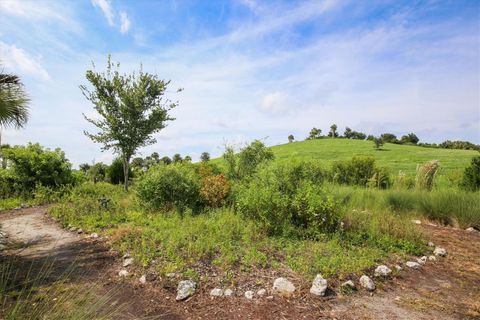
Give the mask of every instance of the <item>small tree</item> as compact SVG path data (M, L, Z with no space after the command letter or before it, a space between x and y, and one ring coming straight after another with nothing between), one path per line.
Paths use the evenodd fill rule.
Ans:
M317 139L321 137L321 134L322 130L315 127L314 126L311 130L307 139L311 140L312 139Z
M129 163L131 158L139 148L156 142L152 135L166 127L166 122L175 119L169 116L169 111L179 104L163 99L164 94L170 82L158 79L158 76L143 72L142 67L138 73L134 73L130 75L120 75L119 70L120 64L113 65L109 55L106 73L99 73L92 70L87 70L86 77L94 89L90 90L84 85L79 86L86 99L94 104L94 108L100 117L99 119L87 117L84 113L84 118L98 128L99 132L94 134L84 131L86 135L95 142L103 144L102 150L111 149L121 157L123 163L124 179L124 188L128 192L128 183Z
M161 158L160 161L167 165L171 164L172 162L172 160L167 156L165 156Z
M330 127L330 129L329 136L333 138L338 137L337 129L337 125L336 124L332 124Z
M207 152L203 152L200 157L201 161L204 162L208 162L210 159L210 154Z
M293 135L291 133L288 137L289 144L290 143L292 143L295 139Z
M344 137L348 139L352 138L353 136L353 131L348 127L347 126L344 132Z
M419 142L419 138L413 133L409 133L408 135L405 135L401 137L400 143L404 144L408 143L413 144L417 144Z
M385 133L380 136L384 144L385 143L398 143L398 141L396 135L389 133Z
M192 158L188 155L184 157L183 161L187 162L191 162L192 160Z
M178 163L182 161L183 160L180 154L176 153L178 154L174 154L174 156L172 158L173 163Z
M383 142L382 138L376 137L373 138L374 146L374 148L377 150L381 150L379 149L383 146Z
M80 164L79 167L79 168L82 172L87 173L89 170L91 166L87 163L82 163L84 164Z

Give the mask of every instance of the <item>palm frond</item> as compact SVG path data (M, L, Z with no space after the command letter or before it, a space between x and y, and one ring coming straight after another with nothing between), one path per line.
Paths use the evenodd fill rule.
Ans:
M28 120L29 113L28 104L30 100L24 90L21 82L18 76L10 74L0 74L0 127L12 127L19 128L24 126Z

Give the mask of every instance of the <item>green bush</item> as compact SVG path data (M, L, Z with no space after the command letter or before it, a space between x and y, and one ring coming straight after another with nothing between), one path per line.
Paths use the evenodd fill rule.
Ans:
M153 209L168 209L176 208L182 211L187 208L194 210L201 208L202 204L202 199L200 193L200 179L194 164L184 163L177 163L170 165L158 164L149 170L140 181L137 188L137 192L139 199L144 205Z
M310 235L323 232L329 232L334 230L338 224L339 211L332 198L327 196L320 185L326 174L317 164L306 162L285 162L262 167L252 178L238 184L235 188L235 204L237 211L244 216L250 218L264 226L269 234L279 235L299 232L304 235Z
M1 169L9 171L7 174L1 174L2 177L7 177L8 185L8 189L18 195L30 196L36 186L40 184L44 186L54 188L73 183L74 181L72 174L70 162L65 157L64 152L57 148L53 151L43 147L38 144L30 144L26 146L16 146L4 150L4 155L9 166L7 169Z
M387 188L390 184L390 177L388 171L382 168L377 168L375 165L375 159L371 157L354 157L350 160L340 161L335 161L332 166L332 180L337 183L342 184L364 186L370 185L382 188Z
M480 190L480 156L479 156L472 158L472 160L470 166L466 167L464 171L461 186L463 189L472 191L476 191Z
M243 148L236 154L232 148L228 146L223 156L226 163L226 175L228 179L239 180L247 177L255 173L259 165L274 158L273 152L265 146L263 142L256 140L249 145Z
M124 173L123 162L121 158L115 158L112 162L110 166L109 165L106 171L108 171L106 173L111 184L123 184L124 182ZM130 166L129 167L129 179L133 178L133 173Z

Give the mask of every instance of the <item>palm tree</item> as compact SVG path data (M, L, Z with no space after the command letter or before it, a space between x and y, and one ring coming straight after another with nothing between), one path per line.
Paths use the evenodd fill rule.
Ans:
M7 74L0 72L0 157L3 160L1 152L1 129L9 127L22 128L28 120L29 113L28 110L28 104L30 100L24 90L21 82L18 76L10 74ZM5 168L5 161L2 161L2 168Z

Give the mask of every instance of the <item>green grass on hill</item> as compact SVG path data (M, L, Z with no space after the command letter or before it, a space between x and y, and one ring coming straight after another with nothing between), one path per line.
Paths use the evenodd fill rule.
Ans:
M466 150L438 149L407 145L385 144L381 150L374 150L372 141L367 141L340 139L319 139L317 140L311 140L295 142L271 147L277 159L281 160L293 158L309 160L319 160L323 162L327 165L336 160L343 160L350 159L354 156L371 156L375 158L379 166L384 166L390 168L392 174L396 175L400 169L408 174L415 174L417 165L430 160L439 160L441 165L439 174L443 175L452 173L456 171L463 170L469 163L472 157L480 154L476 151Z

